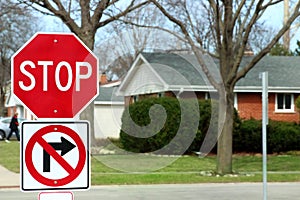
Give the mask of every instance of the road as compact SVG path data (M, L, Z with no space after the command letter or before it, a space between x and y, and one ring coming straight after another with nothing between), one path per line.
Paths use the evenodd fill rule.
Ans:
M74 200L98 200L102 199L109 200L151 200L155 199L170 200L215 200L230 200L234 199L241 200L256 200L263 199L262 184L260 183L228 183L226 184L179 184L161 185L115 186L96 186L87 191L80 191L74 192ZM268 183L268 199L273 200L293 200L300 199L300 183ZM0 189L0 200L38 200L38 192L30 193L23 193L16 189Z

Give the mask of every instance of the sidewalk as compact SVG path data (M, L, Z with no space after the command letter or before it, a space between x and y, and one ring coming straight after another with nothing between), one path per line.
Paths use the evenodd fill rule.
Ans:
M20 175L17 173L12 172L8 170L2 166L0 164L0 189L3 188L8 188L19 187L20 185Z

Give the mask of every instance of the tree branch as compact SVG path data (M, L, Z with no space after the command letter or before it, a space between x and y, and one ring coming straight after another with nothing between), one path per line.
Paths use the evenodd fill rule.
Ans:
M100 1L99 1L97 5L91 20L94 25L98 24L100 19L101 19L102 16L105 9L111 5L113 5L109 3L109 0L102 0ZM112 2L114 3L118 1L116 1L116 0Z
M209 0L209 2L212 8L213 8L215 19L215 23L214 27L215 26L216 33L217 47L219 53L221 50L222 45L221 38L222 38L221 35L222 35L221 30L222 22L220 13L219 8L219 3L217 0L217 5L214 0Z
M244 6L246 2L246 0L242 0L238 6L238 8L233 18L233 22L236 22L241 13L242 9ZM255 0L252 0L251 4L253 4ZM248 10L249 12L247 13L250 13L250 9ZM250 7L251 9L251 6Z
M156 29L159 30L166 32L174 36L180 40L180 41L185 42L186 40L186 39L182 37L178 34L173 31L170 30L162 27L160 26L156 26L144 25L135 23L131 21L121 20L120 18L120 21L124 22L126 24L130 24L137 27L142 28Z
M264 10L268 7L279 3L283 1L284 0L277 0L273 2L273 0L269 0L269 1L266 5L262 6L261 10Z
M90 0L80 0L79 2L81 10L81 27L89 26L91 22L90 11Z
M251 70L255 65L257 63L268 53L269 53L271 49L279 40L282 36L289 28L296 18L300 16L300 10L299 12L300 6L300 1L298 1L298 2L295 8L296 8L295 10L287 22L274 37L270 43L258 54L254 57L248 65L240 70L234 80L234 82L236 82L240 79L245 76L247 72Z
M242 34L238 37L241 37L241 43L240 40L239 40L235 42L239 44L239 50L236 57L234 65L231 71L234 72L229 75L227 81L233 84L235 84L235 81L232 81L235 79L236 75L237 72L243 57L246 46L247 45L250 33L254 25L257 21L259 19L261 10L261 6L263 2L263 0L261 0L257 3L255 11L247 26L245 24L240 28L243 30L244 34L243 36L243 33L239 33ZM245 19L243 23L246 23L246 19ZM250 9L249 7L248 12Z
M19 1L24 3L27 5L28 5L39 12L43 14L47 14L52 16L56 16L60 18L70 29L73 32L78 32L79 28L79 27L75 22L70 16L70 15L65 9L60 0L53 0L53 2L57 5L58 9L55 9L48 0L31 0L31 4L28 3L28 0L19 0ZM54 14L52 15L47 12L41 10L35 7L34 5L36 5L42 8L44 8L48 10Z
M187 19L191 27L191 31L196 39L197 41L200 45L201 47L203 44L203 40L199 37L197 37L196 30L195 32L196 28L193 23L191 17L191 15L187 8L186 1L184 3L184 10L187 16Z
M211 74L205 62L204 61L202 53L200 52L198 47L196 46L195 45L189 33L184 24L184 23L177 19L165 10L162 5L155 0L149 0L170 20L170 21L179 26L184 35L191 47L196 56L197 60L202 68L203 71L212 85L218 90L219 90L219 83L216 82L216 81ZM201 51L203 51L202 49Z
M44 15L52 16L56 16L54 14L44 11L43 11L33 5L36 5L40 7L43 7L44 8L43 4L40 3L42 2L33 2L35 1L28 2L28 0L19 0L17 1L21 4L24 4L28 6L38 12Z
M109 16L110 18L98 23L97 28L104 26L115 20L117 20L129 13L143 6L148 4L150 2L147 0L145 1L134 6L133 7L135 0L132 0L131 4L123 11L118 14L113 16Z

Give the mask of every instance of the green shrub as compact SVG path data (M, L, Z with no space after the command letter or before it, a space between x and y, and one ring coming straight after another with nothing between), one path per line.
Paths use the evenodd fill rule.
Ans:
M188 99L179 101L174 98L147 98L130 105L125 110L122 117L122 129L120 133L120 140L125 150L139 153L152 152L162 154L179 154L199 151L209 129L209 127L212 134L216 134L217 127L218 111L217 107L214 108L215 113L212 114L212 106L218 106L216 102L208 100L200 100L196 102ZM241 123L236 111L235 113L235 120L234 131L237 131ZM216 144L208 144L213 146L213 152L216 153ZM184 146L188 149L183 149Z
M274 121L270 120L269 124L267 127L267 153L274 153L285 152L289 151L300 150L300 127L297 123L285 122ZM233 148L234 152L238 152L261 153L262 151L262 124L261 120L249 119L251 120L244 120L241 124L239 129L234 133L233 138Z
M296 99L295 103L296 107L298 110L299 112L300 108L300 94Z
M260 120L250 119L251 120L246 120L242 122L234 133L233 136L233 151L236 152L250 152L257 153L262 151L262 124Z
M142 153L147 152L153 152L161 154L180 154L186 150L182 148L192 142L197 132L198 122L199 117L195 111L197 107L197 102L190 100L178 100L174 98L163 97L165 98L148 98L135 103L126 108L122 117L122 129L120 135L120 140L125 150Z
M207 114L199 117L198 104L199 102L191 99L181 100L174 98L163 97L165 98L148 98L135 103L126 108L122 117L122 129L120 133L120 140L125 150L142 153L147 152L151 152L161 154L181 154L191 150L188 149L196 137L196 140L202 136L198 130L199 118L203 120Z
M270 121L270 123L268 126L268 132L267 130L268 138L268 152L271 153L276 153L289 151L296 150L300 150L300 128L298 124L294 123L286 122Z
M198 129L195 137L192 143L187 151L187 153L194 151L199 151L201 145L204 139L206 133L209 127L211 112L211 108L210 101L202 100L200 100L198 104L199 106L200 115L198 125Z
M212 105L217 106L216 102L201 100L196 102L193 100L179 100L175 98L163 97L165 98L149 98L142 100L127 107L124 112L122 118L122 129L120 133L120 145L126 150L132 152L141 153L150 152L160 154L179 154L199 151L210 126L214 127L212 131L215 131L217 126L217 120L210 119L217 119L217 113L212 113ZM237 112L235 112L234 120L233 141L233 152L237 153L239 152L262 153L262 124L261 120L250 119L241 121L238 116ZM297 123L279 122L270 120L267 131L268 153L281 152L300 150L300 127ZM211 144L215 146L212 151L216 154L216 144ZM214 109L216 112L218 109Z

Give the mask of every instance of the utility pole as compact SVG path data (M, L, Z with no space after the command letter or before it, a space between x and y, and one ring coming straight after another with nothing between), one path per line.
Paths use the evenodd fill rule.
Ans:
M286 24L289 17L290 17L289 4L289 0L284 0L284 16L283 23ZM283 36L283 45L288 51L290 48L290 29L288 29Z

